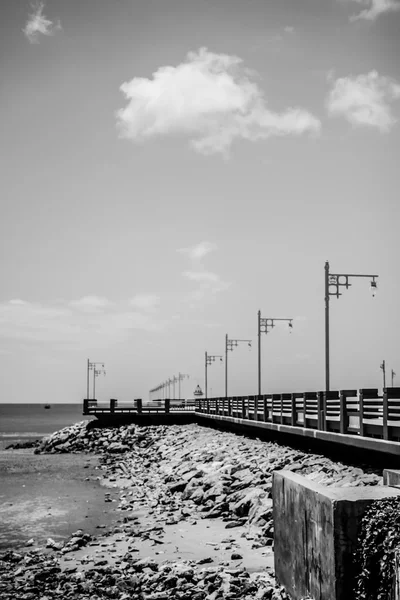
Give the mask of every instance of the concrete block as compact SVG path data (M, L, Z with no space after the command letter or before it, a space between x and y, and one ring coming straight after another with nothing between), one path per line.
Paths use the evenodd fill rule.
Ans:
M284 586L294 600L299 600L308 594L315 600L349 600L352 596L354 570L352 556L355 550L360 522L368 506L376 500L400 495L400 490L385 486L335 488L318 485L297 474L287 471L275 471L273 477L274 553L276 578Z
M392 487L400 487L400 470L386 469L383 472L383 481L384 485Z

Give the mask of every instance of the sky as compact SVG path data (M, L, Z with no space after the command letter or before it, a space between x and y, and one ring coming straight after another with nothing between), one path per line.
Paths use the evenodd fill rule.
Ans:
M251 339L228 353L229 395L257 394L257 310L263 318L293 318L292 331L284 321L262 336L262 393L324 390L324 263L329 260L331 274L379 274L377 295L372 297L369 278L351 279L352 286L330 300L331 389L382 387L381 361L385 360L387 381L400 384L400 310L398 163L400 140L400 0L52 0L35 4L14 0L0 4L0 150L1 154L0 275L0 402L81 402L86 395L87 360L104 364L106 373L96 377L96 396L100 401L148 399L150 390L180 373L190 376L182 381L182 395L190 397L197 384L204 388L204 354L225 355L225 339ZM224 395L224 363L218 360L208 367L208 395Z

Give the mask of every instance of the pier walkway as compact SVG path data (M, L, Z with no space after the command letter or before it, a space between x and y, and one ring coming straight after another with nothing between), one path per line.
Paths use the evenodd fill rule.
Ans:
M224 398L213 398L190 400L174 400L170 399L147 402L137 399L132 404L120 403L114 398L107 404L101 404L94 400L85 399L83 403L83 415L92 415L102 422L166 423L195 422L213 424L221 426L233 425L235 429L257 432L274 432L274 438L298 436L344 447L381 453L400 457L400 387L384 388L381 395L377 389L343 390L339 391L268 394L257 396L239 396Z

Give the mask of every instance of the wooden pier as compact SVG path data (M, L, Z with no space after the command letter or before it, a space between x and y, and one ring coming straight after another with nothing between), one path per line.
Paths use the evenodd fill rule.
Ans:
M92 415L101 421L150 422L187 422L231 423L248 429L270 431L287 436L301 436L340 445L400 456L400 387L384 389L381 395L377 389L343 390L339 391L272 394L189 400L161 400L143 403L139 398L131 404L120 403L114 399L103 405L94 400L84 400L83 415ZM185 418L179 420L178 414Z

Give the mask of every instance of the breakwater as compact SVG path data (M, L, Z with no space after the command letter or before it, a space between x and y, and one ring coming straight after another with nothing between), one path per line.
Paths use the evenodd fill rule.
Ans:
M332 487L377 486L383 481L378 474L331 461L326 457L296 450L285 446L202 427L198 425L143 427L131 424L115 428L100 428L83 421L43 439L35 453L94 453L101 456L101 480L109 489L105 502L115 502L120 513L119 523L103 537L91 540L81 532L59 544L48 542L48 548L34 548L27 553L9 553L1 557L1 592L3 598L25 598L55 597L68 594L72 598L117 598L121 600L136 597L151 600L166 598L206 600L221 598L252 598L281 600L287 598L285 590L278 585L273 575L274 528L272 498L272 477L274 472L284 469L303 475L308 480ZM218 538L209 539L212 532L222 532ZM187 547L180 547L182 534ZM103 555L96 552L107 547Z

